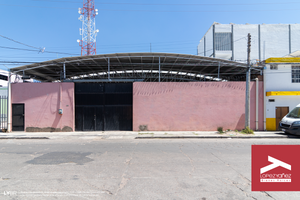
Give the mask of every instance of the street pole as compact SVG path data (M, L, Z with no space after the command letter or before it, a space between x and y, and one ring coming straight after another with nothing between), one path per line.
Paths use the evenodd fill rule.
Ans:
M247 54L247 65L246 82L246 97L245 114L245 128L248 127L250 128L250 91L249 87L250 88L251 70L250 60L251 44L251 37L250 33L248 33L248 37Z
M7 132L11 132L12 129L11 124L11 119L12 115L11 117L12 112L11 105L11 71L9 68L8 81L8 88L6 89L8 89L7 93L8 91L7 104Z

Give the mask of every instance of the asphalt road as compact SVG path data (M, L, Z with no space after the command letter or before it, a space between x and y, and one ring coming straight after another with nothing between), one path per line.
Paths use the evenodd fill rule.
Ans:
M0 199L100 199L169 199L173 200L182 199L197 199L201 200L224 199L300 199L300 192L251 192L251 144L300 144L300 139L212 139L134 140L71 139L73 140L62 139L56 140L0 140Z

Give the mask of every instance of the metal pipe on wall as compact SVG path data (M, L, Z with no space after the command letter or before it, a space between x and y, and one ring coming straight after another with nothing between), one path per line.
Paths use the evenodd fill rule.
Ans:
M263 70L264 70L263 75L263 89L264 93L263 94L264 108L264 130L266 130L266 99L265 94L266 96L266 80L265 73L266 65Z
M259 119L258 118L259 114L258 116L259 104L259 83L258 78L254 79L256 80L256 130L258 130L258 121Z
M7 132L11 132L12 131L11 122L12 115L11 102L11 72L9 68L8 83L8 94L7 109L8 110L7 115Z
M63 63L63 78L65 81L66 77L66 70L65 63Z

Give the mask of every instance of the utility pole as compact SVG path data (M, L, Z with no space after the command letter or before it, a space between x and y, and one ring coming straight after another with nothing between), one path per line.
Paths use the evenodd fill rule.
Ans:
M250 88L251 70L250 58L251 46L251 37L250 33L248 33L248 37L247 54L247 65L246 82L246 96L245 113L245 129L248 126L250 129L250 91L249 87Z

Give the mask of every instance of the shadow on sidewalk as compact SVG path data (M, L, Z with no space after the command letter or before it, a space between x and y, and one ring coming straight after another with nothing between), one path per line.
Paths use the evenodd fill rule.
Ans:
M296 135L283 132L277 132L279 133L275 133L273 134L281 135L285 135L289 138L298 139L300 139L300 135Z

